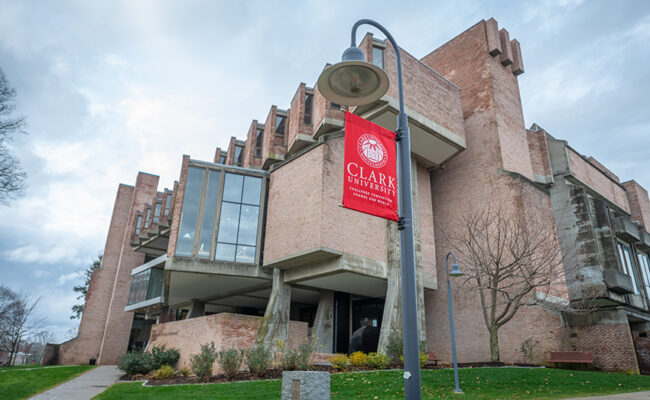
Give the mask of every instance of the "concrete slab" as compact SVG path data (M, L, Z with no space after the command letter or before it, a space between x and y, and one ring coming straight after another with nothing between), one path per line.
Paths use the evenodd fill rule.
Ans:
M637 392L611 395L592 397L573 398L570 400L645 400L650 399L650 391L645 391L641 392Z
M103 391L118 380L123 373L118 370L116 366L98 366L98 367L54 388L30 398L34 400L89 400Z

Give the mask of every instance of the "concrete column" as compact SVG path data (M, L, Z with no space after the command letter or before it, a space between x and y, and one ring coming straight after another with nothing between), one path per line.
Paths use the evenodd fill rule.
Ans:
M282 341L285 345L288 344L290 307L291 297L291 285L284 283L284 271L277 269L273 269L273 282L272 291L270 295L265 313L258 330L255 345L261 344L275 352L278 348L278 340Z
M317 352L328 353L333 353L333 344L334 308L334 291L322 290L320 296L317 311L315 318L313 330L313 335Z
M205 308L205 303L201 302L197 299L192 299L191 301L191 305L190 310L188 314L187 319L191 318L195 318L204 316Z
M385 353L389 335L395 330L401 337L402 333L402 304L400 258L400 248L399 231L396 223L387 220L387 287L378 351ZM412 176L412 183L414 215L415 248L416 264L416 278L418 306L418 325L420 341L426 341L426 328L424 298L423 274L420 230L419 225L419 210L417 176L417 166L415 159L412 159L412 171L416 171Z

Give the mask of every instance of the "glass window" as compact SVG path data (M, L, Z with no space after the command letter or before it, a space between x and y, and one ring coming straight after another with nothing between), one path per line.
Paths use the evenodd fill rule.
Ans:
M227 156L228 155L220 155L220 161L218 161L222 164L226 164Z
M256 138L255 153L255 157L259 158L262 156L263 138L263 133L264 133L263 129L257 129Z
M167 216L169 215L170 211L171 204L172 200L172 194L170 193L168 193L166 197L165 208L164 215Z
M373 46L372 51L372 63L380 68L384 69L384 53L383 48Z
M281 115L276 115L276 119L275 140L275 144L278 145L284 145L284 140L286 125L286 117Z
M235 146L235 162L237 166L242 166L243 164L243 154L244 154L243 150L243 146Z
M146 297L146 301L157 297L162 296L163 283L164 277L164 270L156 268L152 268L150 273L149 280L148 288Z
M140 234L141 230L142 219L142 215L141 214L137 216L135 231L135 234L138 235Z
M256 251L262 179L258 177L245 176L230 173L226 174L217 241L217 247L215 259L219 260L254 263Z
M213 234L213 230L217 201L217 197L218 193L220 172L215 170L209 170L208 185L206 192L205 205L202 224L197 256L201 258L209 258L210 254Z
M634 267L632 253L630 246L626 243L618 242L618 250L619 256L623 270L627 275L631 277L635 295L640 293L637 279Z
M162 205L161 203L156 203L155 206L154 217L153 222L156 224L160 223L159 222Z
M199 209L204 169L190 167L188 173L184 197L182 214L176 250L176 255L185 256L192 256L192 252Z
M339 110L342 109L342 106L336 103L330 103L330 108L333 109Z
M149 223L151 215L151 207L148 207L146 211L146 216L144 222L144 227L145 229L149 228Z
M313 96L312 94L306 94L305 99L305 106L304 123L307 124L311 124L312 122Z
M646 295L650 297L650 258L647 254L642 252L638 252L638 256L642 277L643 284L646 288Z

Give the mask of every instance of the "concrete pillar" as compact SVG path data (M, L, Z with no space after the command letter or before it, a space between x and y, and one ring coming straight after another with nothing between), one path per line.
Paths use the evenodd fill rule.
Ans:
M321 291L313 329L313 335L315 343L316 352L329 353L333 353L333 344L334 308L334 292L326 290Z
M205 303L201 302L197 299L192 299L191 302L190 310L188 314L187 319L191 318L195 318L204 316L205 308Z
M265 313L258 330L255 345L261 344L275 352L278 348L277 341L282 341L285 345L288 344L290 307L291 297L291 286L284 282L284 271L277 269L273 269L273 282L272 291L270 295Z

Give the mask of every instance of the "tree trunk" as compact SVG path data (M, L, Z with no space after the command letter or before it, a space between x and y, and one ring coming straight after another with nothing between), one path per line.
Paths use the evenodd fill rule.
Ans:
M498 331L498 327L494 326L490 328L490 343L491 361L494 362L500 362L499 347Z

